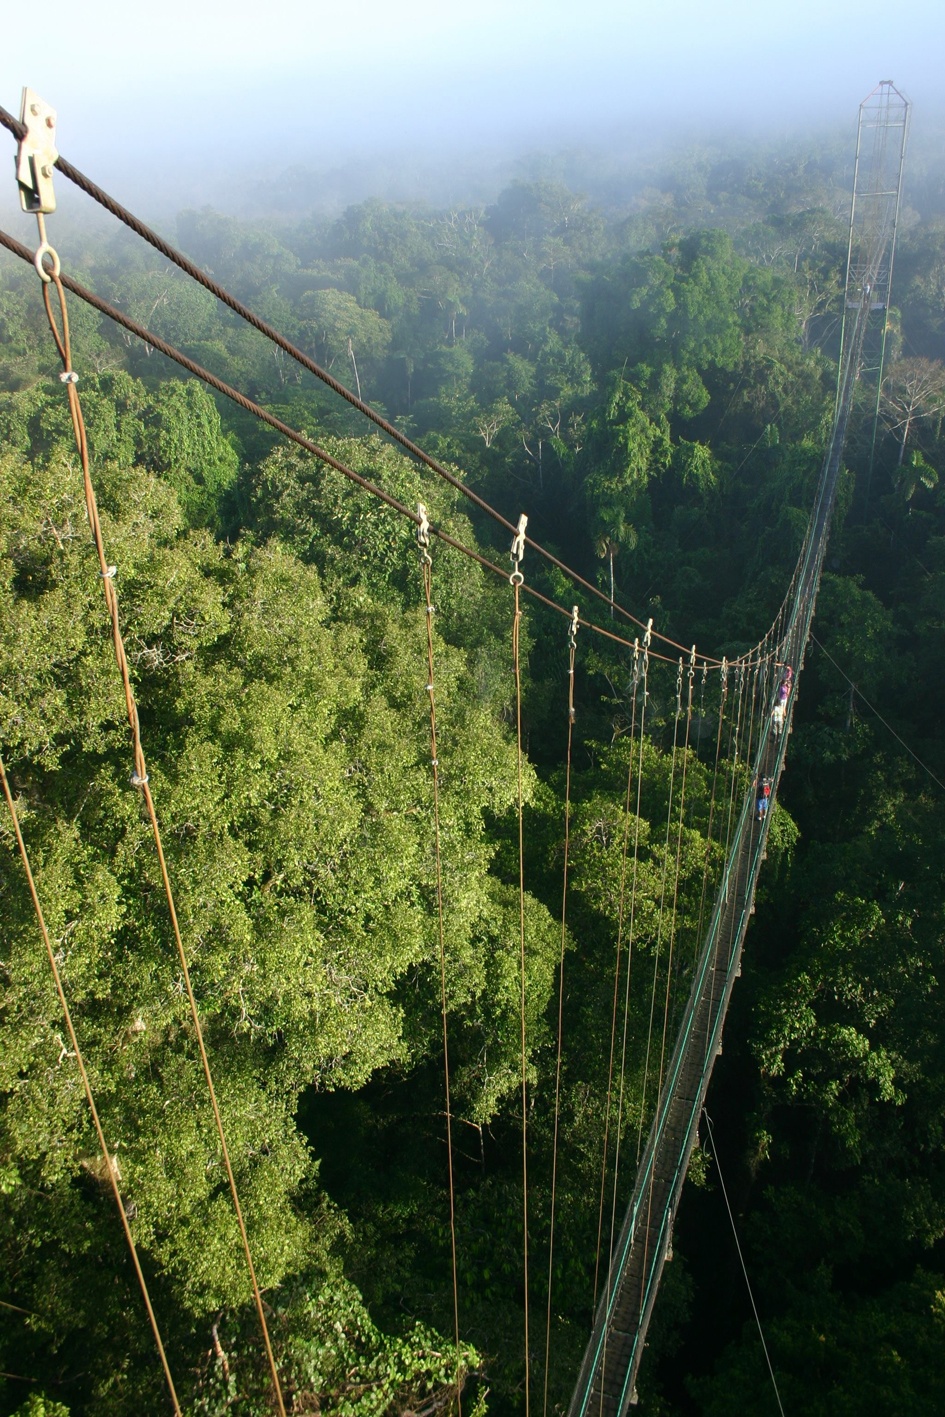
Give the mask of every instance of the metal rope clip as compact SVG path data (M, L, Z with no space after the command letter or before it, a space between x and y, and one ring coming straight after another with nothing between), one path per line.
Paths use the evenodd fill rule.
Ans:
M149 775L146 773L141 776L136 769L131 773L130 782L133 787L137 789L142 789L149 781Z
M577 634L579 629L579 606L573 606L570 626L568 636L568 642L569 648L576 649Z
M683 658L681 655L678 661L676 685L676 709L677 715L681 713L681 700L683 677Z
M73 371L69 370L59 374L59 380L65 384L76 384L79 380L78 374Z
M27 131L18 146L16 172L22 210L31 213L53 213L56 209L56 199L52 181L53 169L58 157L55 141L56 111L29 87L23 87L20 118Z
M638 686L640 677L640 642L638 637L635 637L633 647L633 663L631 679L631 692L635 692Z
M525 551L525 531L527 526L528 518L526 514L521 513L515 535L513 539L510 555L511 560L515 563L515 569L510 576L510 583L515 586L521 586L524 582L524 577L519 567Z
M419 520L417 528L417 542L420 553L421 562L426 565L433 564L429 553L430 537L430 526L426 506L422 503L418 503L417 507Z
M34 254L33 261L37 273L45 285L60 276L61 268L60 258L55 250L47 240L43 211L37 211L36 216L40 239L40 243ZM48 255L51 262L49 269L45 266L44 259Z

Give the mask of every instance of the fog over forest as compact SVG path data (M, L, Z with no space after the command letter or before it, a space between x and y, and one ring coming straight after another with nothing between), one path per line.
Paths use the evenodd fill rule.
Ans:
M892 78L915 104L929 133L943 121L939 60L945 46L945 14L935 1L763 4L729 0L709 10L692 0L668 8L594 0L577 10L560 0L487 1L470 9L419 0L388 9L370 0L350 17L330 7L278 0L265 11L238 0L222 24L210 8L172 0L155 11L115 18L112 0L90 0L78 26L64 0L51 0L42 46L24 28L4 37L0 101L17 112L20 86L31 85L59 111L59 145L70 160L149 215L207 204L236 214L335 213L346 204L369 197L451 204L492 200L512 176L535 176L542 163L566 183L577 167L584 183L614 203L655 155L697 146L820 143L828 132L851 134L857 104L879 79Z

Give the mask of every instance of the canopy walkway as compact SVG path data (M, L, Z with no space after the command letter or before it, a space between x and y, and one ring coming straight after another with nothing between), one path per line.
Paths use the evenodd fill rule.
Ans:
M569 1411L569 1417L621 1417L636 1400L636 1381L663 1266L671 1252L673 1224L716 1057L721 1051L724 1024L741 957L769 827L769 816L756 813L757 785L769 778L773 800L784 766L796 694L788 696L782 731L776 736L771 717L772 686L763 672L752 679L753 711L763 725L752 764L752 788L744 799L675 1047L656 1108L631 1199L611 1260L608 1276ZM797 685L814 613L855 390L861 371L873 311L880 308L885 329L887 307L876 299L877 289L888 293L898 210L907 113L901 114L902 140L893 154L887 152L888 128L877 123L872 94L861 108L861 140L858 151L835 416L808 529L782 613L785 630L775 638L774 663L792 666ZM864 125L874 131L875 147L863 189L871 198L864 229L856 229L859 166ZM889 155L897 165L896 180L890 185L887 169ZM880 85L881 99L888 112L891 85ZM772 642L768 636L759 647L759 659L769 655Z

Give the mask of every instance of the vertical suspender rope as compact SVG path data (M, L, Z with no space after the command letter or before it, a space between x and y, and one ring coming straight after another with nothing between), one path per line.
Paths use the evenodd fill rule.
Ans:
M612 1103L613 1079L621 967L621 955L624 921L625 893L633 781L634 744L636 740L638 691L641 672L639 639L635 639L634 647L631 710L630 757L628 768L624 815L618 919L607 1086L602 1151L601 1181L592 1306L592 1323L597 1304L609 1142L609 1127ZM634 863L636 868L636 844L638 840L639 815L636 822ZM610 1248L612 1252L612 1235Z
M727 661L723 659L721 670L719 715L708 819L706 829L706 847L703 871L703 878L693 960L693 968L703 939L703 931L712 843L713 839L712 834L714 824L718 775L727 692L728 667Z
M729 667L727 661L723 658L721 674L719 716L709 815L698 928L693 959L693 969L696 968L703 937L704 915L707 902L707 888L711 853L713 841L712 832L714 822L722 738L728 694L728 681ZM713 950L713 959L710 974L710 1008L706 1020L706 1037L705 1048L708 1053L712 1017L714 1013L715 987L715 966L718 950L718 935Z
M570 833L570 800L572 743L575 718L574 689L576 646L579 623L579 606L574 606L568 636L569 657L568 680L568 720L564 820L564 851L561 918L561 937L558 990L558 1006L552 1170L550 1210L544 1386L543 1393L543 1417L547 1417L550 1361L556 1193L563 1035L563 1013Z
M743 714L745 676L744 661L738 661L735 667L737 698L736 712L730 724L729 747L730 770L729 797L725 839L725 854L727 859L729 854L735 809L736 791L741 750L742 718Z
M128 720L132 735L134 767L130 782L143 793L154 840L164 889L196 1037L258 1315L280 1417L287 1415L260 1291L208 1059L164 853L159 824L151 793L141 738L139 720L121 629L114 580L116 567L108 565L91 474L87 438L76 386L78 379L72 368L68 318L64 289L59 274L59 258L46 241L44 223L39 216L41 243L37 256L37 269L43 281L43 297L50 328L65 369L60 377L67 390L70 414L82 465L86 505L98 557L115 652L123 686ZM62 322L61 334L56 322L49 294L50 284L56 287ZM52 270L46 269L42 258L47 254L52 261Z
M681 700L683 669L683 661L681 657L678 662L676 686L676 709L674 715L674 727L665 839L661 877L661 892L658 916L656 945L654 955L652 985L639 1124L637 1162L642 1148L642 1132L645 1114L650 1071L650 1063L655 1013L655 1008L661 952L666 894L666 880L675 782L679 719L682 713Z
M671 989L674 982L672 973L674 958L678 909L678 900L684 820L690 733L692 718L695 665L695 645L691 651L688 672L688 689L686 713L686 725L683 749L683 766L680 799L672 909L667 967L666 991L664 1007L663 1033L658 1077L657 1096L661 1095L664 1077L666 1043L670 1010Z
M9 811L34 910L47 954L61 1008L92 1118L109 1181L144 1302L176 1416L183 1417L161 1335L118 1184L115 1164L111 1158L76 1033L42 909L3 762L0 757L0 781Z
M632 974L632 959L639 857L639 831L641 816L645 715L648 698L649 657L653 622L651 618L648 622L643 642L642 673L643 696L640 719L636 801L635 806L634 846L630 909L627 949L627 963L622 1028L620 1078L619 1084L608 1254L608 1268L607 1291L609 1304L613 1291L611 1286L614 1276L611 1262L614 1252L620 1167L620 1156L623 1138L623 1120ZM604 1333L601 1361L601 1413L603 1412L604 1394L603 1380L606 1369L609 1326ZM621 922L623 914L623 902L621 898Z
M518 827L519 873L520 971L521 1071L522 1131L524 1323L525 1393L525 1417L530 1415L529 1290L527 1142L526 965L525 940L523 766L521 704L520 627L521 620L520 591L524 578L520 568L524 553L527 516L523 513L520 517L510 553L514 568L510 576L514 597L514 611L512 641L516 705Z
M664 1013L662 1025L659 1067L655 1094L657 1109L662 1091L672 978L672 970L683 823L689 733L691 721L694 653L693 647L690 663L682 776L679 807L679 822L666 969ZM683 661L680 657L677 676L672 766L668 809L656 958L654 962L654 972L647 1051L647 1068L644 1075L644 1092L641 1104L641 1124L645 1109L647 1077L659 962L659 946L662 930L673 800L673 790L678 742L678 725L682 710L682 693ZM641 1313L644 1305L646 1275L655 1175L655 1169L650 1175L647 1199L647 1220L644 1229L644 1243L642 1272L644 1288L641 1292Z
M434 678L432 579L432 562L430 552L430 531L426 508L421 502L418 507L417 540L420 558L425 605L428 675L426 687L429 698L430 733L433 794L434 837L442 1031L444 1063L445 1116L446 1120L454 1329L456 1349L456 1386L458 1417L462 1417L458 1296L458 1285L450 1082L448 1039L446 975L439 797L439 770Z

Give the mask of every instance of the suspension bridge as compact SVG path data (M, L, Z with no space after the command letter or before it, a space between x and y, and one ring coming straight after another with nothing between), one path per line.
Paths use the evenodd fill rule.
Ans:
M636 1400L636 1382L683 1187L736 979L769 831L768 803L777 798L820 580L854 400L863 381L881 380L910 105L890 81L882 81L860 107L834 420L807 530L790 586L772 626L752 651L729 664L673 642L627 612L632 638L527 586L521 569L526 547L571 579L577 593L614 611L613 601L527 535L527 518L509 522L442 465L60 156L54 148L55 113L27 90L20 121L0 108L0 121L19 142L18 177L24 207L40 219L40 246L34 251L0 231L0 245L37 268L61 361L126 703L134 753L133 785L143 794L151 821L210 1096L214 1098L210 1059L203 1049L198 1006L190 982L142 744L133 685L121 637L117 598L98 516L65 312L65 292L83 300L350 480L415 526L425 569L432 538L478 562L486 572L509 580L509 571L431 522L423 505L413 509L69 277L47 236L44 219L54 208L52 171L61 173L372 422L405 452L512 534L519 763L522 759L520 671L516 649L521 595L529 595L568 620L572 696L576 631L581 627L623 645L632 658L633 710L630 740L642 746L650 660L677 667L675 731L682 722L688 749L696 673L718 675L719 701L715 774L726 734L729 773L716 810L715 785L707 833L725 847L721 869L704 873L700 936L687 998L672 1015L679 1022L674 1046L652 1069L656 1095L623 1223L602 1237L608 1142L605 1137L597 1263L603 1276L592 1330L570 1404L569 1417L623 1417ZM176 1412L181 1410L119 1186L85 1071L84 1087ZM279 1411L286 1411L220 1114L214 1110ZM625 897L622 883L611 1036L612 1070L620 988L629 991L633 914L632 893L624 949ZM5 772L3 786L79 1067L82 1055L49 941ZM525 1410L530 1411L527 1183L524 1188ZM438 790L433 638L428 630L431 749L435 804ZM527 1111L523 997L522 1087L523 1169L527 1161ZM441 971L443 967L443 900L437 839ZM431 581L423 570L428 628L432 619ZM663 869L679 876L680 844ZM523 907L520 942L524 991L525 927ZM444 1053L448 1056L445 982L443 992ZM60 318L54 318L50 288L59 296ZM637 871L624 843L624 870ZM451 1200L455 1300L456 1242ZM519 780L519 862L523 859ZM665 930L673 949L675 914ZM626 793L629 824L633 769ZM447 1064L447 1132L451 1123ZM670 1016L668 967L665 1017ZM681 842L683 810L677 806ZM656 1000L657 958L651 1020Z

